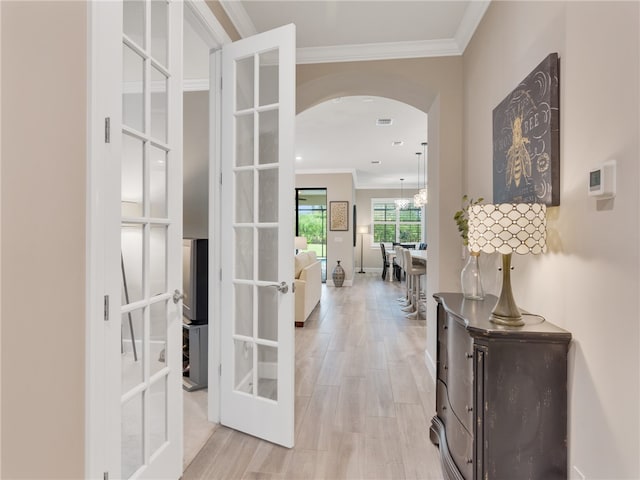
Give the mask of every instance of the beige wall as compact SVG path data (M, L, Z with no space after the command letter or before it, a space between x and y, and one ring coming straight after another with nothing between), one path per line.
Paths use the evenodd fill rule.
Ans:
M199 92L185 92L183 99L184 122L183 129L183 236L189 238L208 238L208 210L209 168L209 96L207 91Z
M493 2L464 55L465 148L464 161L465 193L492 199L492 110L548 53L559 52L560 61L561 206L549 209L550 252L537 258L517 257L512 282L519 306L541 315L571 332L569 395L570 399L569 439L570 469L575 464L587 478L640 478L639 404L640 400L638 372L640 344L638 292L640 288L638 256L639 222L639 84L639 2ZM618 160L618 193L614 201L597 202L586 195L588 169L610 158ZM494 273L487 274L485 285L494 293L498 291Z
M82 478L84 474L85 287L87 90L87 11L85 2L2 2L1 44L2 80L1 249L2 387L2 478Z
M330 231L327 225L327 284L332 285L331 274L339 259L345 271L345 287L353 282L354 262L353 231L352 218L352 209L355 199L352 174L348 173L338 173L334 174L296 174L295 183L296 188L327 188L327 208L330 208L330 201L349 201L349 231Z

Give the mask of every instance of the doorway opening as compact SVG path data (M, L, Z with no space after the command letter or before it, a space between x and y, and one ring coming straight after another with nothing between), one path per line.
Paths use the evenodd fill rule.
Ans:
M326 283L327 271L327 188L296 188L296 230L295 235L298 237L305 237L307 242L307 250L315 252L317 259L321 262L322 272L322 283Z
M209 177L210 151L211 144L209 123L210 115L210 48L220 48L220 41L213 38L209 27L204 20L207 7L192 2L185 3L183 29L183 227L183 283L184 301L182 334L183 388L183 470L189 465L217 427L209 415L209 395L218 395L208 384L210 359L214 346L209 344L211 323L208 293L209 261L208 255L210 206Z

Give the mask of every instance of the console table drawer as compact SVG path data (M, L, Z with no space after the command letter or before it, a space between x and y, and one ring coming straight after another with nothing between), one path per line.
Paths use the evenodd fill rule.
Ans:
M473 424L473 340L466 330L464 324L454 316L447 314L448 332L447 360L449 376L456 381L447 382L449 400L454 411L469 434L472 432Z
M441 380L446 385L448 382L448 369L449 371L447 348L448 331L449 327L446 320L446 316L439 312L438 317L437 356L437 379ZM439 306L440 310L443 307Z
M438 352L437 375L437 379L441 381L445 384L448 384L449 360L447 354L447 345L438 341Z
M446 386L438 382L436 406L438 416L446 427L447 446L449 450L450 454L458 469L466 479L471 479L473 471L472 455L473 449L473 438L462 425L454 413L448 399Z

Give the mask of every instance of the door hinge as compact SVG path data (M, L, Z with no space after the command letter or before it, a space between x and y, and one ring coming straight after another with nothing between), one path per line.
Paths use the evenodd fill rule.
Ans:
M224 89L223 88L223 79L224 78L220 77L220 90Z
M110 117L106 117L105 120L105 143L110 143Z
M222 185L223 182L222 177L222 172L220 172L220 184Z
M219 365L219 370L218 368L219 372L219 377L221 377L222 367L220 363Z
M109 480L109 472L107 471L106 470L103 474L103 480Z
M105 295L104 298L104 321L108 321L109 319L109 295Z

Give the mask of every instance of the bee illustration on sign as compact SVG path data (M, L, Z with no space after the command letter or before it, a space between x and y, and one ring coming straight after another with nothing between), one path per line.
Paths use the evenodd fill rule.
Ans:
M516 116L512 126L512 144L507 152L506 186L508 190L513 183L517 189L519 187L523 177L526 184L530 181L532 174L531 159L526 147L530 142L528 138L522 136L522 119Z
M544 203L549 206L559 205L559 176L558 59L557 54L551 54L506 98L493 110L493 179L494 203Z

